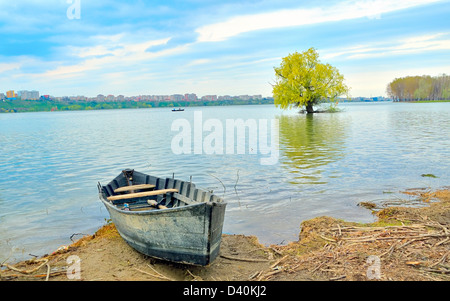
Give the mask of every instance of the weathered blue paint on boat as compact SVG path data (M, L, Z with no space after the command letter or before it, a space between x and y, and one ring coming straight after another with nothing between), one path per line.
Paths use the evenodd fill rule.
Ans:
M184 181L167 178L160 178L133 171L131 184L123 173L119 175L108 184L104 186L98 185L100 198L107 209L113 222L123 239L131 246L138 251L149 256L171 261L199 265L206 265L212 262L219 254L226 203L220 198L207 191L196 188L194 184ZM177 189L179 193L170 193L163 195L140 197L129 199L109 201L108 197L118 195L113 191L120 187L141 184L154 184L156 190L167 189ZM159 205L167 206L167 209L155 209L147 204L148 199L156 200ZM125 210L124 203L128 204L129 211Z

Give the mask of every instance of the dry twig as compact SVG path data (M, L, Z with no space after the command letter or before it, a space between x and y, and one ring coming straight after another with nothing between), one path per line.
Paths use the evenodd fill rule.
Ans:
M203 281L203 279L199 276L194 275L193 273L188 270L186 271L194 278L190 281Z
M46 264L48 263L48 259L40 259L35 261L38 262L43 261L43 263L37 267L33 269L29 270L22 270L8 264L4 264L8 269L16 271L23 274L29 274L33 273L38 270Z
M235 257L223 255L221 253L220 257L231 260L241 261L252 262L267 262L270 260L264 259L257 259L249 258Z
M140 272L148 275L153 277L165 280L174 281L174 280L170 278L165 276L158 272L152 267L149 264L148 266L157 274L154 274L149 272L143 271L137 268L133 268L136 270Z

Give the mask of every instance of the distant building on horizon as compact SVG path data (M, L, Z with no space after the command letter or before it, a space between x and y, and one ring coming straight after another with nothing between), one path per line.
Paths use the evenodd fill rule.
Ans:
M217 101L217 95L204 95L206 96L202 96L201 99L201 100L208 101Z
M186 93L184 96L184 100L187 101L197 101L198 99L197 95L194 93Z
M173 101L182 101L184 100L184 96L180 94L174 94L170 96L170 100Z
M105 101L105 96L102 94L98 94L96 98L97 100L97 101L101 102Z
M218 99L220 101L229 100L233 100L233 97L229 95L222 95L224 96L219 96Z
M15 95L14 90L10 90L6 92L6 97L9 98L15 98Z
M18 96L23 100L37 100L40 98L39 93L39 91L34 90L30 91L26 90L21 90L23 91L18 91Z

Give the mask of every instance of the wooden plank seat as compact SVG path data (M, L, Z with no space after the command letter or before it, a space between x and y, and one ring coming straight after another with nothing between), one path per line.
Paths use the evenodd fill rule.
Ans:
M169 193L178 192L178 189L164 189L160 190L156 190L144 192L133 193L121 195L117 195L108 197L106 198L110 201L120 200L127 199L142 197L151 196Z
M134 190L141 190L155 188L155 185L149 184L139 184L137 185L133 185L120 187L114 190L114 193L126 192Z

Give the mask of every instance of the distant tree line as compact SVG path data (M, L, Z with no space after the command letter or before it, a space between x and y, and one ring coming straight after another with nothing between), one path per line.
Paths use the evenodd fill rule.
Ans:
M409 76L401 78L397 78L388 84L387 89L387 94L391 97L393 101L409 101L432 100L446 100L450 99L450 76L445 74L434 77L425 75L423 76Z
M244 105L273 104L273 99L262 98L264 99L259 99L241 100L237 99L233 100L203 101L190 102L184 101L177 102L171 101L131 101L115 102L77 101L79 102L71 101L39 100L10 100L0 101L0 113L19 112L57 111L82 110L94 110L140 108L175 107L215 106Z

